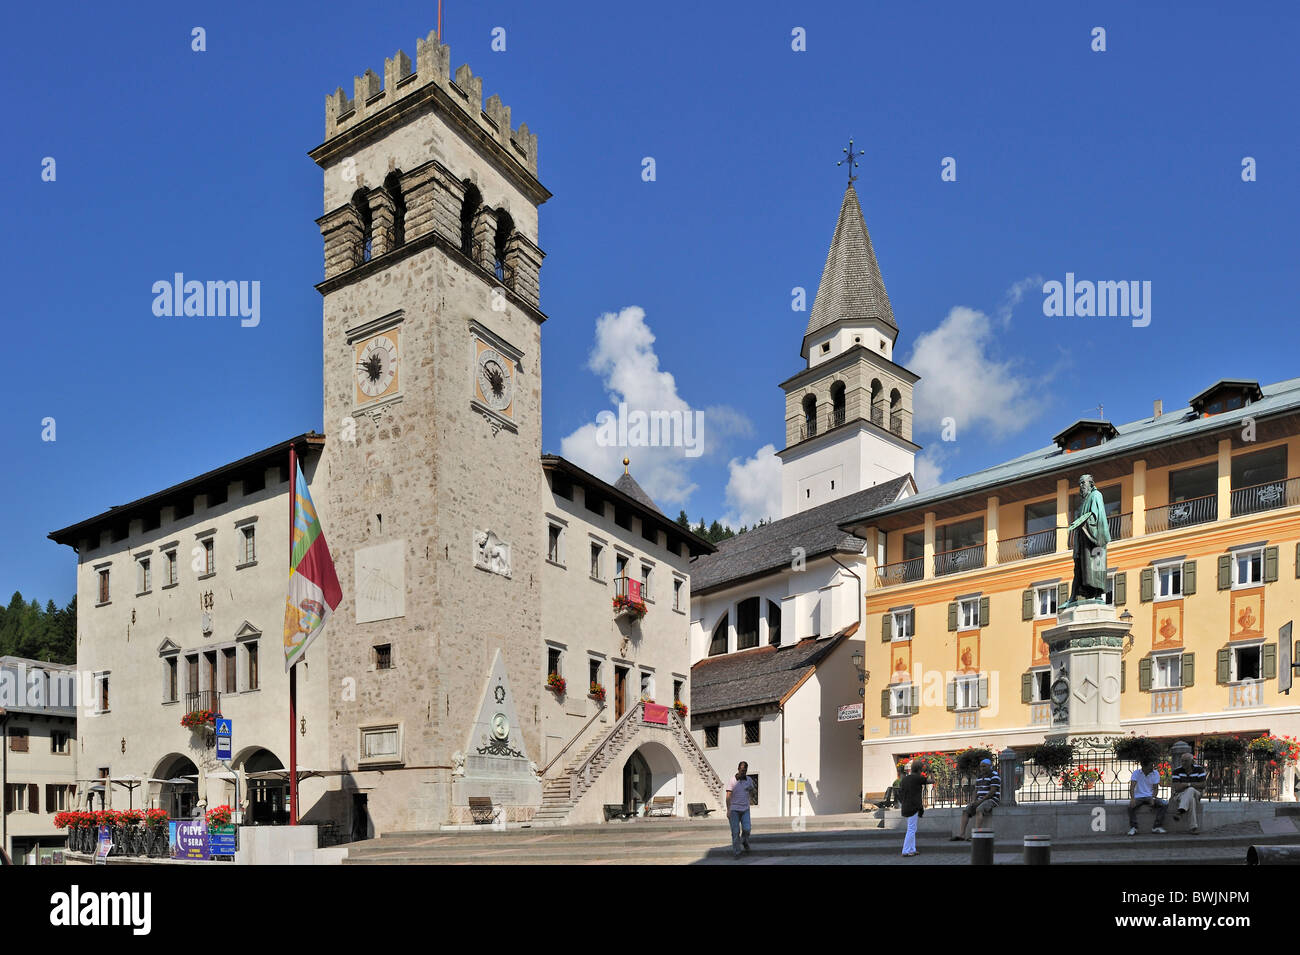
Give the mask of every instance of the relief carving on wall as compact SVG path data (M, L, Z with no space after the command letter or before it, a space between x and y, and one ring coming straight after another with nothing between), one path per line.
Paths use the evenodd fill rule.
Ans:
M476 530L474 538L474 559L476 567L507 577L511 577L511 550L510 545L502 541L491 531Z

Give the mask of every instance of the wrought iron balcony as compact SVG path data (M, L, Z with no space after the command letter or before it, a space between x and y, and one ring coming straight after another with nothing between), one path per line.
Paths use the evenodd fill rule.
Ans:
M924 571L923 558L915 558L890 564L882 565L877 568L875 586L878 588L922 579Z
M220 693L210 690L205 691L185 693L185 713L188 714L203 711L209 711L215 713L220 713Z
M830 415L830 428L841 426L845 423L845 409L841 407L833 409Z
M934 573L936 577L973 569L985 567L985 544L979 544L970 547L960 548L934 555Z
M1300 504L1300 477L1270 482L1231 490L1231 516L1235 517Z
M872 423L880 427L884 427L884 412L883 408L874 405L871 410L871 419Z
M997 558L999 564L1055 553L1056 547L1056 530L1053 528L1031 534L999 541Z
M1147 510L1146 515L1146 529L1149 534L1213 521L1217 519L1217 495L1207 495Z
M895 413L890 415L890 424L889 429L894 435L902 436L903 432L902 421L902 414Z
M1109 516L1108 521L1109 534L1112 541L1129 538L1132 534L1132 512ZM1073 551L1075 532L1071 531L1067 536L1067 549Z

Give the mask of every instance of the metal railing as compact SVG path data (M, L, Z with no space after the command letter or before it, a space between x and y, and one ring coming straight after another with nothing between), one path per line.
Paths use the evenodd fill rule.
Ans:
M1108 516L1108 528L1111 541L1129 538L1132 534L1132 512ZM1067 550L1073 550L1076 531L1072 531L1067 534Z
M1155 533L1213 521L1217 519L1217 495L1207 495L1159 507L1148 509L1146 513L1146 533Z
M841 407L833 409L830 415L830 421L829 423L831 428L842 426L845 422L846 409Z
M1056 530L1053 528L1031 534L999 541L997 558L999 564L1054 553L1056 549Z
M902 423L902 414L891 414L889 430L896 435L901 436L903 432Z
M1300 478L1293 478L1285 480L1269 482L1231 490L1231 516L1235 517L1283 507L1300 505Z
M185 694L185 710L187 714L206 710L216 713L220 713L220 692L208 690L206 691L191 692Z
M936 577L973 569L985 567L985 544L980 544L969 547L960 548L934 555L934 573Z
M874 405L871 410L871 422L877 426L884 427L884 412L883 408Z
M924 575L924 559L919 557L894 563L879 566L876 572L875 586L878 588L922 579Z

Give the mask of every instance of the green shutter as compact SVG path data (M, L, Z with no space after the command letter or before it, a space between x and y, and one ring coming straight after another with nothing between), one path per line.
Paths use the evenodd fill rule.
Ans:
M919 712L920 706L920 687L914 684L910 688L910 696L909 715L915 715Z
M989 617L990 597L980 597L979 606L979 623L980 627L985 627L989 626Z
M1021 703L1029 703L1033 701L1034 674L1031 672L1026 672L1022 674L1021 685Z
M1194 684L1194 653L1183 653L1181 660L1182 678L1181 685L1184 687L1192 687Z
M1295 565L1296 571L1296 578L1300 580L1300 543L1297 543L1296 550L1296 561Z
M980 676L978 679L978 706L982 708L989 706L989 697L988 676Z
M1114 591L1114 600L1115 606L1125 606L1127 599L1127 576L1125 572L1121 572L1115 574Z
M1058 608L1064 605L1069 599L1070 585L1066 583L1060 583L1058 586L1057 600Z
M893 634L892 613L885 613L882 619L882 642L891 642Z
M1121 693L1126 692L1126 661L1121 660L1121 671L1120 675L1121 689Z
M1196 561L1185 561L1182 566L1182 595L1191 595L1196 593Z
M881 691L881 717L890 717L890 689L885 689Z
M1152 602L1154 594L1154 569L1149 567L1141 570L1140 575L1140 602Z
M1230 589L1232 585L1232 559L1230 554L1224 554L1217 557L1217 571L1218 577L1217 586L1219 590L1223 590Z
M1142 658L1139 662L1139 689L1142 691L1149 691L1152 686L1152 660L1149 656Z
M1262 678L1266 680L1277 678L1277 643L1269 643L1262 646Z
M1217 651L1216 660L1216 681L1220 684L1226 684L1230 682L1231 668L1231 651L1227 648L1222 648Z
M948 631L957 631L957 605L955 601L948 604Z
M1022 620L1032 620L1035 614L1034 597L1034 593L1033 589L1028 589L1022 592Z
M1274 582L1278 581L1279 550L1277 546L1265 547L1264 554L1264 562L1263 579L1265 583Z
M952 711L956 709L956 685L955 681L949 681L946 685L946 709Z

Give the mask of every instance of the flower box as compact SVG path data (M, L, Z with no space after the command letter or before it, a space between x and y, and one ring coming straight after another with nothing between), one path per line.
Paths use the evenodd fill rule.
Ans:
M556 693L557 696L564 695L567 683L564 678L555 673L550 673L547 678L546 687L550 690Z
M215 722L221 715L218 711L207 709L190 711L181 718L181 725L194 730L215 729Z
M634 620L638 621L646 615L648 610L644 602L635 598L621 595L612 598L614 614L615 618L627 616Z
M606 698L606 689L600 683L592 682L589 689L589 696L599 703L604 703Z

